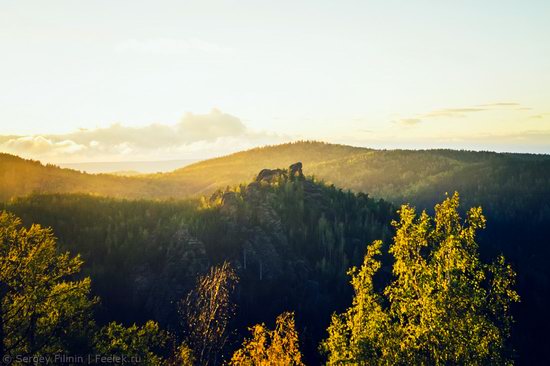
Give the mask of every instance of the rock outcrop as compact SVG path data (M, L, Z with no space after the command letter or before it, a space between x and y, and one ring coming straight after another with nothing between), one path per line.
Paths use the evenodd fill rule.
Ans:
M229 215L233 215L237 212L239 204L239 199L236 193L231 191L230 191L223 193L223 194L221 202L221 211Z
M220 211L224 216L227 223L227 231L234 235L246 238L242 244L242 253L238 261L241 267L249 273L256 273L257 279L264 280L279 278L285 272L285 258L291 250L281 215L281 191L268 189L272 186L276 187L293 181L294 187L290 189L296 193L295 199L303 200L305 202L296 202L297 207L304 204L316 206L323 205L322 190L318 184L304 177L302 163L298 162L291 165L286 169L264 169L260 171L254 181L237 191L229 190L216 192L211 198L209 202L219 205Z
M302 168L302 164L300 161L289 166L289 176L292 177L298 177L302 178L303 176Z
M255 180L239 192L230 190L216 192L211 198L210 202L219 204L220 210L227 220L227 230L233 234L247 239L243 243L242 251L241 266L250 273L256 272L257 279L266 280L280 277L284 271L284 262L282 257L289 249L287 240L280 215L277 209L279 205L276 193L264 188L274 184L280 184L289 180L295 181L299 180L305 182L302 170L302 163L299 162L291 165L286 169L264 169L260 171Z
M271 183L275 182L280 179L286 179L290 178L292 179L299 178L303 178L302 165L301 161L296 163L291 164L288 169L264 169L260 171L256 178L255 182L264 182Z
M275 181L280 178L283 178L287 176L287 171L280 169L262 169L256 178L256 182L261 182L263 181L271 183Z

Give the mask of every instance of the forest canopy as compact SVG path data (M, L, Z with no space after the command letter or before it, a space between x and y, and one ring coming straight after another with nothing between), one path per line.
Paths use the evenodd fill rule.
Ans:
M99 295L102 303L93 307L91 347L111 352L136 349L137 337L143 341L141 357L164 362L190 362L216 364L229 361L247 363L251 358L280 357L280 349L292 349L294 363L317 364L324 360L317 350L328 329L330 336L323 347L330 362L339 351L331 351L330 339L341 326L331 321L331 313L346 314L355 311L358 287L379 290L384 282L392 291L390 304L380 303L374 291L367 296L375 300L368 305L390 320L384 321L391 331L385 343L392 344L391 335L416 330L425 337L411 339L408 347L425 349L421 355L399 353L400 357L428 357L430 347L450 347L456 360L515 359L508 335L511 330L510 305L518 298L513 288L513 271L501 259L490 266L479 256L475 232L486 224L479 209L471 209L465 224L459 218L458 197L453 196L437 207L434 220L425 212L416 220L413 208L404 206L396 216L396 207L386 201L373 199L365 194L348 192L303 176L300 165L287 169L263 171L254 182L220 190L201 200L177 201L129 201L83 195L34 195L9 202L5 207L20 216L27 225L38 223L54 228L61 252L68 250L83 255L82 271L73 273L77 281L88 281L90 300ZM479 350L465 345L461 352L452 338L439 346L430 345L430 332L413 324L405 330L390 325L397 315L410 319L416 316L395 310L408 303L410 308L419 298L407 298L412 290L400 287L403 277L421 276L422 299L431 304L430 312L456 305L457 293L466 298L456 310L474 308L469 325L479 323L478 338L491 334L493 347L478 341ZM223 283L216 279L227 260L235 273L224 277L232 280L223 298L228 310L220 313L201 306L192 311L190 304L209 304L209 299L222 293L207 291L208 284ZM204 344L192 330L207 329L194 326L203 314L212 314L223 331ZM407 252L416 245L420 254L416 259L424 268L407 274L399 271L399 258L414 260ZM381 344L367 341L371 330L362 327L365 343L372 352L382 352ZM277 331L292 335L293 344L281 344ZM352 266L354 275L353 288L346 286L346 270ZM364 263L365 243L375 242L369 249L368 264ZM351 332L344 330L337 343L342 345ZM437 318L443 332L449 319ZM381 268L373 278L365 274L377 267ZM456 328L458 338L470 327ZM252 345L264 348L259 354L251 351ZM396 227L390 227L391 220L400 218ZM440 259L427 260L427 252ZM378 259L373 258L378 250L383 255ZM346 311L355 292L354 304ZM435 255L447 251L454 255ZM487 301L479 299L490 293Z

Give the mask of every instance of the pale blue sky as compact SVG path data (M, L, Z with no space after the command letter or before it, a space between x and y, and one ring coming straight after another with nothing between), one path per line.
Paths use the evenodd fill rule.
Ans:
M0 139L0 149L25 155L25 147L31 156L54 160L79 160L91 141L86 141L80 150L76 147L64 151L74 157L50 155L41 139L42 150L33 151L27 135L49 135L46 140L54 144L80 129L108 128L115 122L127 127L179 124L185 113L208 116L213 108L239 119L244 126L238 137L215 134L209 139L188 142L166 153L140 151L163 158L186 157L223 144L219 152L274 141L301 138L311 138L377 147L447 147L518 151L550 152L550 1L404 1L150 1L0 0L0 135L19 135L27 139L25 144ZM117 141L126 145L131 151L134 141ZM102 158L109 159L109 149L104 148Z

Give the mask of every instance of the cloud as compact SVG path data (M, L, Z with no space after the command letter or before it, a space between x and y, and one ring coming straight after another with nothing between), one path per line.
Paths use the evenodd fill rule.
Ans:
M153 124L142 127L130 127L124 126L119 123L114 124L109 127L90 130L80 130L62 137L86 146L95 145L91 147L112 146L127 143L140 148L155 148L159 146L169 147L192 143L201 140L210 141L229 136L241 136L249 131L239 118L223 112L214 108L209 114L198 114L188 113L175 125ZM56 139L60 136L48 136L48 138Z
M0 144L2 144L9 140L14 139L16 139L20 137L21 136L13 135L0 135Z
M549 117L550 115L550 113L541 113L537 114L529 116L529 119L538 119L538 120L542 119L546 119L548 115Z
M194 140L208 140L214 138L225 136L236 136L244 134L246 132L246 128L239 118L223 113L217 109L213 109L210 114L204 115L198 115L190 113L186 114L178 126L178 131L179 131L188 138Z
M504 110L510 110L510 107L513 107L513 110L522 111L531 110L531 108L523 107L520 103L514 102L496 102L498 103L480 104L472 107L452 108L448 108L438 109L411 117L398 120L399 124L407 126L416 125L427 119L446 118L465 118L469 114L482 112Z
M231 48L225 47L219 45L195 38L184 39L166 38L151 38L147 39L128 39L115 45L115 51L119 53L132 53L158 55L166 56L183 55L188 55L193 53L197 53L209 55L222 55L230 53L233 51Z
M480 107L518 107L522 105L516 102L496 102L498 103L481 104L477 106Z
M25 136L21 137L12 138L6 141L0 146L5 147L8 151L12 151L18 153L43 154L57 153L64 154L72 154L86 150L86 146L81 145L69 140L54 141L42 136Z
M422 120L418 118L406 118L404 119L400 119L398 122L399 124L411 126L418 124L422 122Z
M466 114L471 113L477 112L481 112L487 110L484 108L449 108L443 109L435 110L425 114L421 115L421 118L436 118L443 117L460 118L465 117Z
M443 148L448 149L462 149L484 151L535 153L550 154L550 147L548 143L550 140L550 129L533 129L506 133L471 133L465 132L461 134L452 133L427 136L420 136L409 134L401 134L397 135L393 134L370 136L366 137L358 134L348 136L344 138L335 138L331 139L332 142L362 146L371 148L390 149L439 149Z
M194 154L201 157L221 154L260 144L277 143L287 138L271 133L253 131L246 127L239 118L216 109L206 114L187 113L176 125L154 124L141 127L128 127L118 123L105 128L89 129L81 129L72 133L60 135L12 136L0 136L0 151L11 153L40 160L61 162L76 161L113 161L122 159L129 160L173 159L187 157Z
M467 114L472 113L481 112L487 110L484 108L472 107L470 108L451 108L439 109L431 111L427 113L417 115L413 117L405 118L400 119L396 121L399 124L405 126L413 126L417 125L421 123L427 119L442 118L464 118Z

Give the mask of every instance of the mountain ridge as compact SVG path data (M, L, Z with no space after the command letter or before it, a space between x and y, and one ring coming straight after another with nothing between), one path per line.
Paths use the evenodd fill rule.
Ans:
M0 201L33 193L86 193L123 198L167 199L172 198L178 199L211 193L217 189L238 184L253 178L260 169L272 166L287 166L296 161L302 161L308 172L317 178L340 187L358 192L367 192L375 196L398 202L409 199L416 194L445 181L455 183L463 182L459 175L476 171L480 174L476 179L490 179L485 170L522 163L530 170L550 167L550 156L541 154L524 154L442 149L420 150L382 150L313 141L301 141L287 144L264 146L194 163L167 173L157 173L128 177L116 176L112 174L90 174L25 159L9 154L0 154ZM445 183L448 192L455 190L450 184Z

